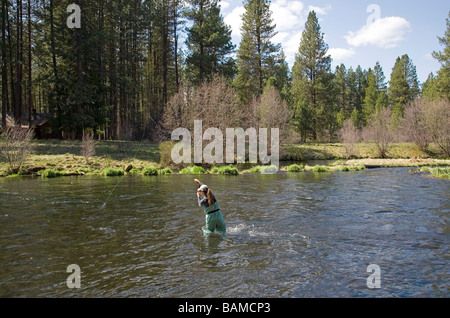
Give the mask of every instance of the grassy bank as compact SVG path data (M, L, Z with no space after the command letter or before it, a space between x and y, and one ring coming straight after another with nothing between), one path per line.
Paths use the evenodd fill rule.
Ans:
M417 172L430 173L431 176L437 178L445 179L449 179L450 181L450 168L436 167L435 168L429 167L423 167L416 171Z
M281 152L281 160L307 161L310 160L341 160L348 159L344 145L341 143L306 143L304 144L297 144L287 145L284 151ZM430 145L429 152L424 152L420 150L412 143L395 143L387 153L387 159L405 159L418 158L423 159L436 158L440 158L440 149L435 145ZM372 143L359 143L354 145L355 159L370 159L378 157L378 151L376 145Z
M212 167L186 167L182 168L170 167L160 164L161 155L159 145L147 142L105 141L97 142L95 148L95 155L87 158L80 155L82 145L80 141L36 140L34 153L28 157L18 175L36 175L46 177L70 176L75 175L102 175L107 176L136 175L140 174L146 176L176 173L187 174L199 174L206 173L228 175L235 175L249 173L272 173L273 167L268 166L247 166L239 169L232 165ZM380 159L374 158L376 150L374 145L366 144L359 144L359 159L346 160L345 149L342 144L302 144L300 145L289 145L281 154L281 160L303 161L316 160L334 160L325 164L310 166L303 164L286 164L281 166L280 171L293 172L311 171L315 172L354 171L361 170L372 166L395 167L450 166L450 160L431 158L429 154L419 152L413 144L395 144L389 153L390 159ZM0 176L6 176L11 175L5 162L0 162Z

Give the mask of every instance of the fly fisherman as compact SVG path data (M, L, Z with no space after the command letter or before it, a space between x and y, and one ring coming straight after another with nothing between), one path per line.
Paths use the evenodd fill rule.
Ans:
M219 204L211 190L208 186L202 183L199 180L195 179L193 180L200 186L197 190L198 203L200 207L204 208L206 215L206 225L204 229L203 227L204 234L207 234L216 232L220 234L225 235L226 231L226 225L221 211L219 207Z

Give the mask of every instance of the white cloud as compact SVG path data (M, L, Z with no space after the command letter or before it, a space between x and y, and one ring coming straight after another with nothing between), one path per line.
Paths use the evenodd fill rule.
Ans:
M242 25L242 16L245 12L245 8L242 6L238 6L233 9L231 13L230 13L224 18L224 22L231 27L232 31L232 36L234 40L238 38L240 38L240 29Z
M348 44L355 47L373 45L382 48L389 48L396 47L404 38L405 33L410 29L410 23L402 17L387 17L385 18L379 19L373 23L364 26L359 30L355 32L349 32L345 38Z
M303 11L304 6L301 1L293 1L279 0L272 2L271 7L272 13L272 17L276 26L277 31L281 32L286 31L298 29L303 27L305 22Z
M428 53L424 55L423 58L430 61L434 61L434 59L432 53Z
M321 7L310 5L308 7L309 12L310 11L314 11L318 14L323 15L327 15L330 10L331 10L332 6L330 5L324 6L326 7Z
M272 38L272 43L281 43L281 44L286 55L287 62L292 66L295 59L295 55L298 50L300 42L302 30L304 29L307 13L303 2L298 0L273 0L271 3L270 8L272 12L272 16L276 29L277 35ZM242 6L237 6L229 13L224 18L224 22L232 27L232 38L234 43L238 46L241 39L240 29L242 25L242 16L245 12L245 8ZM227 9L231 11L231 4Z
M339 62L344 61L352 57L356 54L355 50L353 48L349 49L341 48L332 48L328 50L328 54L331 55L332 58L334 62Z
M223 10L227 9L230 5L231 4L227 1L222 1L218 4L220 4L222 10Z
M302 1L290 0L276 0L271 3L272 16L278 33L272 40L273 43L281 43L283 49L286 56L286 60L291 67L295 61L295 56L298 50L302 33L306 20L307 13L304 5Z

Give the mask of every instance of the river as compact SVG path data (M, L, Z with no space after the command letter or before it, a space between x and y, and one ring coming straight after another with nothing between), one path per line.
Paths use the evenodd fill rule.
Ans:
M387 168L355 172L315 173L280 173L273 175L242 175L235 177L213 175L195 176L211 187L220 203L227 225L227 236L203 236L204 212L197 206L193 176L179 175L152 177L133 176L121 177L72 177L52 179L0 179L0 297L449 297L450 182L409 173L408 168ZM69 288L66 281L71 274L66 268L72 264L78 265L81 271L80 288ZM379 267L376 279L380 288L368 288L369 266L373 264ZM106 205L101 207L113 192Z

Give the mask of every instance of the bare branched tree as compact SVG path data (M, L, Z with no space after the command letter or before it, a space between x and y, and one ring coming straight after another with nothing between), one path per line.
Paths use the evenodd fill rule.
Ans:
M29 155L34 149L33 139L34 137L34 129L23 129L18 125L14 126L7 127L1 137L0 146L0 154L7 163L11 172L17 173L21 170L24 163Z
M363 133L363 137L366 142L371 142L375 143L378 151L378 155L382 158L387 158L387 153L390 149L395 139L394 131L393 131L391 123L392 112L389 108L385 108L374 114L369 120L367 127L364 128Z
M417 99L407 107L404 112L404 116L401 120L400 124L403 140L415 143L418 149L425 152L428 150L429 145L431 141L431 136L429 126L426 121L427 103L424 99Z
M266 128L270 129L273 128L278 128L280 132L280 141L283 142L287 140L291 132L289 121L291 117L290 111L285 101L283 101L278 91L275 87L270 85L271 86L266 87L263 94L255 105L256 109L257 121L255 127Z
M227 84L224 78L217 76L210 81L206 81L201 85L193 90L180 87L179 91L170 99L165 108L163 119L163 127L166 132L166 136L169 136L172 131L177 128L186 128L193 131L194 125L194 120L202 120L204 130L208 128L216 128L223 131L227 128L240 126L241 119L243 111L237 104L234 89Z
M421 151L428 151L429 144L434 143L442 151L445 156L450 157L450 102L445 100L434 101L423 98L421 99L417 99L408 106L405 110L404 116L401 122L401 129L404 140L414 142Z
M356 157L358 156L358 144L361 140L361 133L359 129L355 125L351 119L344 120L343 126L339 133L341 142L342 142L346 153L347 158Z
M441 100L437 101L429 102L427 108L425 116L427 118L425 119L430 135L430 140L436 144L443 152L446 157L450 157L450 101L446 100Z
M91 157L95 155L95 144L94 135L92 131L86 132L86 130L83 134L81 148L81 155L85 157L86 163L89 163L90 156Z

